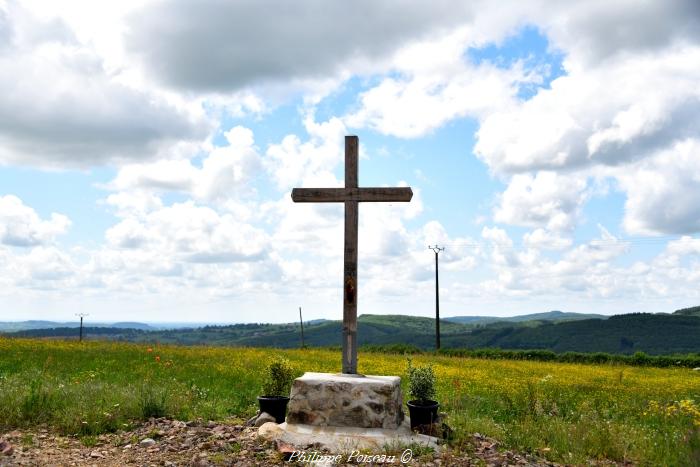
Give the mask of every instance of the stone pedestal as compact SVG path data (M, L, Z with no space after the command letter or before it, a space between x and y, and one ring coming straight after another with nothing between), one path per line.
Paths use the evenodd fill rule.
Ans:
M308 372L294 381L291 391L286 422L290 424L300 424L321 427L341 427L372 428L396 430L402 425L404 414L402 410L402 397L399 376L365 376L338 374L316 373Z

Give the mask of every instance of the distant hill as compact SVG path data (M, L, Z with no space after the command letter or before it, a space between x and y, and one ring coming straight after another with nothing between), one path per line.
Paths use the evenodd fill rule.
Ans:
M79 321L75 322L58 322L39 320L26 320L28 321L8 322L0 322L0 331L7 332L19 331L23 330L44 329L63 327L79 327Z
M49 321L35 320L26 320L28 321L10 322L0 322L0 331L9 332L30 329L41 329L58 327L70 325L67 323L62 323ZM79 326L79 322L77 323L69 323L72 325Z
M700 317L684 310L671 314L650 314L636 313L606 317L602 315L584 315L559 311L519 316L517 320L509 321L507 317L491 322L468 321L463 323L441 320L441 343L443 348L465 348L469 349L492 348L529 350L542 349L558 352L600 352L630 354L641 351L654 355L681 353L700 353ZM255 324L215 325L192 328L157 330L93 326L84 328L84 338L177 344L294 348L301 346L300 323L272 324ZM358 345L410 344L423 349L433 349L435 344L435 320L431 318L399 315L367 315L358 317ZM341 321L316 320L304 323L305 345L310 346L340 346L342 330ZM77 338L77 328L65 328L51 329L30 329L8 334L14 336L52 338ZM133 323L119 323L126 326Z
M11 336L24 337L47 338L79 338L79 327L56 327L54 328L49 328L27 329L10 333L6 333ZM111 336L115 336L121 340L139 340L134 337L140 334L148 332L140 329L132 329L105 327L83 327L83 337L87 338L92 337L107 338Z
M649 354L664 354L700 352L700 317L676 315L634 313L612 316L606 320L594 319L571 321L545 322L538 326L486 326L474 329L464 335L448 337L442 341L446 347L520 349L544 349L559 352L573 351L582 352L602 352L630 354L640 350Z
M564 312L555 310L549 312L521 315L510 317L497 317L475 316L459 316L443 318L448 321L465 324L486 324L498 322L515 322L538 321L566 321L592 319L607 319L608 316L597 314L587 314L568 312Z
M676 310L673 314L675 315L690 316L700 316L700 306L697 306L693 307Z
M487 324L497 322L503 319L498 317L480 316L455 316L453 317L446 317L440 319L450 322L464 324L470 324L474 325L481 324Z
M158 328L156 328L147 324L136 322L118 322L106 326L108 327L126 329L154 330Z
M27 330L59 328L79 328L80 324L79 320L67 322L59 322L40 320L26 320L28 321L6 322L0 322L0 332L11 332ZM113 328L130 329L153 330L161 329L161 326L153 326L148 324L137 322L98 323L90 322L88 326L96 328L104 328L108 327Z

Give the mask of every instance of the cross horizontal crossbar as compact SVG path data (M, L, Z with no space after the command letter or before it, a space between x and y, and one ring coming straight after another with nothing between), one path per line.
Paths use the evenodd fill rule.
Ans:
M342 202L347 201L370 202L409 202L413 194L411 187L362 187L360 188L294 188L292 191L292 198L294 202Z

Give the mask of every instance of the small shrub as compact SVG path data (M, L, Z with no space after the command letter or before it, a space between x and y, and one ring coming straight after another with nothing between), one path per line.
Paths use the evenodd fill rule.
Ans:
M641 351L638 351L633 354L632 358L633 364L641 366L648 365L652 360L646 353Z
M22 435L20 441L22 446L24 446L29 447L34 446L34 439L32 434L27 433Z
M436 383L436 379L432 365L418 367L414 367L410 358L409 357L407 370L409 385L409 393L412 399L423 401L431 400L435 397L436 393L435 387Z
M96 446L98 444L98 440L97 436L93 435L86 435L82 437L81 436L80 440L83 445L84 446L89 448L92 447Z
M44 387L42 381L35 379L30 382L29 388L29 392L21 402L20 408L23 420L29 423L38 423L50 419L53 415L54 410L57 403L55 396Z
M397 344L367 345L361 346L360 350L364 352L405 355L406 354L414 355L424 353L421 349L415 345L402 343L395 343Z
M288 396L293 382L295 378L295 373L288 360L280 357L275 359L269 364L266 378L263 383L262 390L264 396Z
M167 397L165 392L156 393L151 386L144 386L141 391L139 403L142 417L145 419L152 417L156 418L165 416L167 412L166 409L166 401Z

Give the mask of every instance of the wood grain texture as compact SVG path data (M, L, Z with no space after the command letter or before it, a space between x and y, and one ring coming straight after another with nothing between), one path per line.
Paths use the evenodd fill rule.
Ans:
M366 202L408 202L412 199L413 193L411 187L363 187L361 188L294 188L291 195L294 202L343 202L347 201Z
M357 136L345 136L345 188L358 188L358 183L359 171L358 154L359 140Z
M345 221L344 230L344 262L343 315L342 366L342 373L357 374L357 258L358 236L358 201L351 198L355 192L359 198L360 192L358 188L358 150L359 142L357 136L345 136L345 183L344 200Z
M358 203L354 201L345 201L344 249L344 276L343 299L343 322L342 359L342 373L357 374L357 298L358 294L357 281L358 225Z

